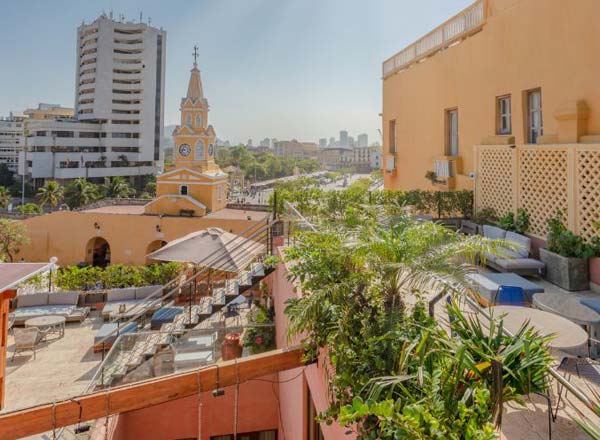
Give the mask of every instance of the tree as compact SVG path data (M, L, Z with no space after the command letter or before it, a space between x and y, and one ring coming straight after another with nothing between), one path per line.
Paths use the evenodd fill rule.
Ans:
M106 183L102 187L103 193L106 198L127 198L132 196L136 192L123 177L117 176L112 178Z
M92 202L98 198L98 191L96 186L83 178L78 178L67 185L64 194L66 203L72 208L83 206Z
M472 263L476 254L497 254L501 243L477 237L466 238L433 222L418 222L405 216L388 226L382 226L373 218L348 227L348 212L360 209L361 199L353 202L351 194L341 196L346 206L345 217L321 230L301 234L293 247L285 249L292 279L301 283L303 296L288 301L285 313L290 317L289 336L303 334L307 357L315 359L322 349L327 349L329 361L330 406L322 416L329 422L335 421L355 431L360 438L413 438L494 439L495 435L493 424L498 402L518 401L521 395L545 390L547 369L550 359L547 349L548 339L539 337L530 327L524 326L511 337L503 334L501 324L492 325L487 333L473 317L466 318L455 304L447 308L454 338L427 314L423 297L432 292L441 292L456 299L467 293L466 275L474 270ZM492 364L499 360L504 387L501 399L491 397L497 383ZM320 215L336 219L325 211ZM409 307L409 297L417 303Z
M9 187L15 182L14 177L14 172L10 170L6 164L7 163L0 163L0 186Z
M26 215L32 215L41 214L43 213L43 209L38 205L34 203L26 203L28 204L16 206L16 210L21 214Z
M12 196L6 187L2 186L0 186L0 206L1 208L6 209L10 203L12 199Z
M21 222L5 219L0 219L0 261L6 261L13 262L14 257L20 250L21 246L29 243L29 239L25 225Z
M64 195L64 188L55 181L53 180L51 181L47 181L43 186L39 188L37 194L39 198L41 207L48 203L54 207L58 205L63 199Z

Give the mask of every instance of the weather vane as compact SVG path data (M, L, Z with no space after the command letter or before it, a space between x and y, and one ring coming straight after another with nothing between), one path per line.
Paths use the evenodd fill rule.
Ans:
M196 44L194 47L193 57L194 55L194 67L197 67L198 48L198 47Z

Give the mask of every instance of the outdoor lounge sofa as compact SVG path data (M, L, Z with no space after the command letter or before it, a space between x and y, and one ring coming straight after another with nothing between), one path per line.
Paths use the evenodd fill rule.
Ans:
M525 236L490 225L483 225L483 236L490 239L504 240L510 242L517 247L510 249L505 249L502 256L486 255L486 264L497 271L514 273L520 275L525 275L542 276L545 272L546 267L544 263L536 259L530 258L531 239Z
M107 291L107 301L102 311L103 320L108 320L113 313L118 313L122 304L124 304L126 309L126 315L130 310L132 315L143 310L144 308L148 308L148 313L152 313L161 307L160 300L150 307L148 305L162 296L162 292L157 293L151 298L147 298L164 287L161 285L152 285L150 286L135 287L118 289L112 289Z
M33 318L52 315L64 317L67 322L81 322L86 318L89 313L89 308L77 306L79 297L78 292L63 291L50 293L45 292L21 295L17 296L17 305L15 311L10 315L14 320L13 325L18 326L23 325L26 320Z

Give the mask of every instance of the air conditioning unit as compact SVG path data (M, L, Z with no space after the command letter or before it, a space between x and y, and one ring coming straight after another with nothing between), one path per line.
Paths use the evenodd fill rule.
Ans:
M441 179L446 179L454 176L455 172L454 168L454 164L452 160L444 159L436 159L434 162L434 170L437 177Z
M392 172L396 170L395 157L396 156L386 156L385 159L385 170L388 172Z

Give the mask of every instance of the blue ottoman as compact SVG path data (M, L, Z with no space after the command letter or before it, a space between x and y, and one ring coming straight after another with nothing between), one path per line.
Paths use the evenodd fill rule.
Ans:
M151 329L156 330L160 329L162 325L168 323L172 323L177 315L183 313L183 307L163 307L154 313L151 319Z
M600 314L600 298L581 298L580 303L590 308L596 312Z
M119 327L117 323L106 323L102 325L94 337L94 352L105 350L110 348L120 334L133 333L137 331L138 325L134 322L130 323ZM104 341L102 340L114 331L115 332ZM116 330L119 328L118 333Z

